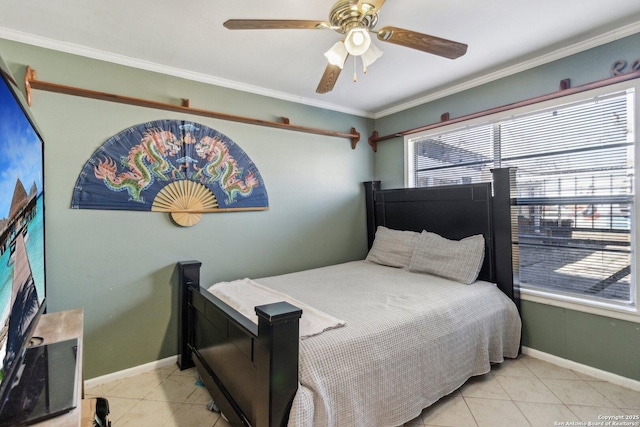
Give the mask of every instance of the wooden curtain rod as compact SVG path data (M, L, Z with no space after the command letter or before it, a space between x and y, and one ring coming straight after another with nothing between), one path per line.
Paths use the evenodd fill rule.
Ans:
M268 121L221 113L206 110L191 108L187 99L182 99L182 105L177 105L106 93L40 81L36 77L36 71L27 65L24 82L28 106L31 106L31 90L36 89L112 102L184 113L236 122L288 130L349 139L354 150L361 135L354 128L348 133L291 125L288 118L283 117L281 122Z
M539 96L470 114L453 119L449 119L448 113L443 114L440 122L434 123L420 127L390 134L385 136L379 136L377 131L374 131L368 141L375 153L377 150L377 143L383 141L415 133L433 129L443 126L465 121L537 103L562 97L630 80L640 78L640 70L635 70L627 73L604 79L572 88L568 79L561 81L560 90L549 94Z

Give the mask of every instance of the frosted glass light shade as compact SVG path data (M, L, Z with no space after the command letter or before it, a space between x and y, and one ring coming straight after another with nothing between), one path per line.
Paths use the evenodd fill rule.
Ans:
M355 56L359 56L363 54L368 50L371 43L371 38L368 32L365 28L357 27L351 29L348 33L344 42L347 52L351 55Z
M348 55L348 52L343 42L338 40L324 55L330 64L335 65L342 69Z
M375 44L371 43L369 49L363 54L361 56L365 72L368 66L375 62L377 59L381 57L383 53Z

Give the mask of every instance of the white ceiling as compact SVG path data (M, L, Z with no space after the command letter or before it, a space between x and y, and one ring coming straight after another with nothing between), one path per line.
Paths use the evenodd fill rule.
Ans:
M354 65L348 61L332 92L322 95L314 93L326 65L324 54L342 35L330 30L228 30L221 25L229 18L326 20L334 0L303 1L299 0L92 0L0 0L0 37L243 90L370 117L380 117L456 90L474 85L596 46L640 31L640 0L538 0L534 1L488 0L477 2L466 0L386 0L376 28L391 25L468 44L468 53L455 61L373 39L385 54L363 75L359 64L357 84L352 82Z

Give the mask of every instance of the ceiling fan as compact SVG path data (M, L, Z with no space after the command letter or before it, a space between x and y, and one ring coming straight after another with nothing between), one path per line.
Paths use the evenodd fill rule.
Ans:
M370 33L376 34L378 40L411 48L452 59L462 56L466 53L467 45L453 41L392 26L387 26L377 30L373 30L377 23L380 9L386 0L341 0L333 5L329 15L329 21L295 20L230 19L223 24L226 28L233 30L262 29L332 29L346 37L335 43L331 49L325 53L328 63L317 89L316 93L326 93L332 90L348 56L360 57L364 66L364 70L383 54L381 50L372 43Z

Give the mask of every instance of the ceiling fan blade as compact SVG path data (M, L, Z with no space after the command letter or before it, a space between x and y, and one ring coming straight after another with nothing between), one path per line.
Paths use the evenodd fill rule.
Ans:
M385 2L387 0L359 0L357 5L358 9L358 10L369 13L374 13L378 11L382 6Z
M378 31L377 36L379 40L415 49L452 59L458 58L466 53L468 45L449 40L396 27L387 26Z
M223 25L227 28L233 30L262 29L321 29L328 28L330 24L323 21L301 20L273 20L251 19L229 19Z
M317 93L322 94L332 91L339 76L342 69L339 66L328 63L326 68L316 90Z

